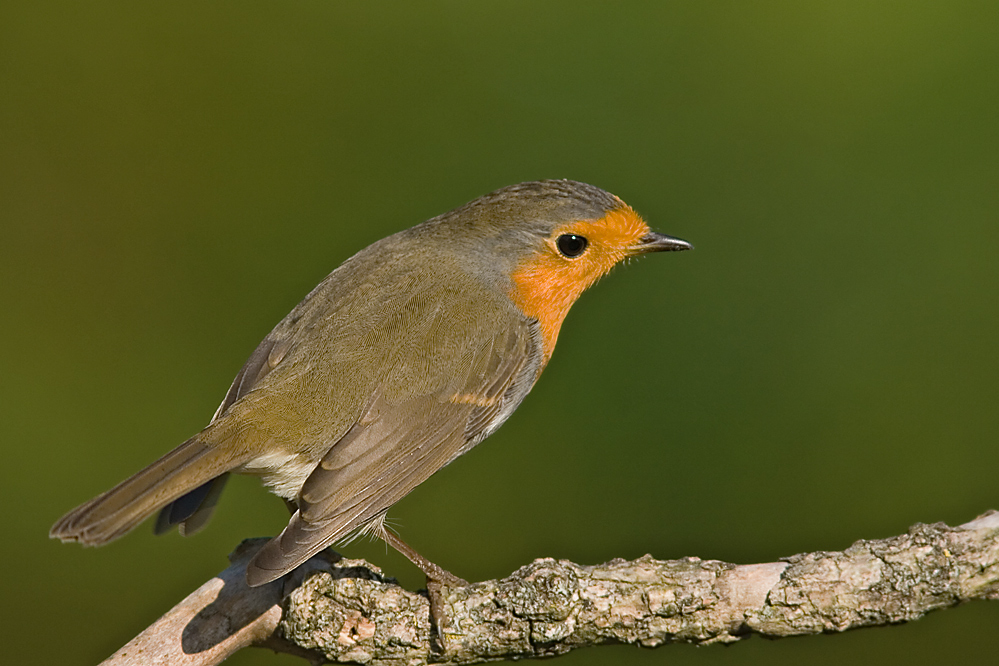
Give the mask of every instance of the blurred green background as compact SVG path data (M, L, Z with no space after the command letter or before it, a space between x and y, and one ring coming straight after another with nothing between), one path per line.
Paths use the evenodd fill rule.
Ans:
M471 580L499 577L541 555L595 564L613 558L698 556L747 563L902 533L915 521L962 523L999 504L996 489L999 301L999 4L992 2L503 2L180 2L163 3L5 2L0 9L0 311L0 385L5 586L2 627L6 663L96 663L225 565L225 556L243 537L276 534L287 520L283 505L250 479L232 482L209 529L193 538L154 537L148 524L106 548L88 550L47 540L47 529L62 513L123 479L204 426L255 343L325 274L370 242L506 184L543 177L570 177L620 194L661 231L691 240L696 252L648 258L616 271L574 307L548 372L518 412L493 438L416 490L390 514L406 539L434 561ZM994 661L999 605L979 602L899 627L775 642L751 640L727 649L605 647L572 653L559 664L699 664L984 663ZM346 554L370 558L412 589L423 585L419 572L380 543L351 546ZM253 649L230 660L239 665L305 663Z

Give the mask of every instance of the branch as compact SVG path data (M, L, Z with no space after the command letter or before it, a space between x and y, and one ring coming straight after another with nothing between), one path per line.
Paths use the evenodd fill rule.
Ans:
M315 556L288 576L263 586L251 589L246 583L246 567L251 558L269 539L247 539L229 556L231 566L193 592L153 624L103 662L101 666L209 666L220 663L238 650L251 645L266 645L275 640L274 634L282 618L281 600L307 576L319 570L330 570L331 564L324 554ZM274 643L282 650L314 660L314 656L290 644Z
M740 565L689 558L664 562L645 556L634 561L614 560L603 565L587 566L541 558L505 578L441 591L442 622L436 629L431 626L427 596L402 589L373 566L360 560L342 560L334 567L313 558L308 575L295 572L296 580L284 581L283 614L278 622L282 581L247 592L240 575L258 542L244 548L232 567L201 589L220 586L241 599L267 589L272 596L257 603L250 620L245 605L233 616L216 599L211 626L227 628L213 633L192 630L212 606L182 610L198 591L105 663L157 663L147 646L139 661L112 661L137 642L150 647L157 625L172 617L173 628L166 641L193 662L169 656L169 663L214 664L248 643L297 654L314 662L331 661L381 665L441 663L457 665L500 659L552 656L580 647L609 643L634 643L650 647L676 642L703 644L734 642L753 634L776 638L899 623L973 599L999 599L999 512L990 512L960 527L916 524L906 535L881 540L859 541L843 552L818 552L793 556L776 563Z

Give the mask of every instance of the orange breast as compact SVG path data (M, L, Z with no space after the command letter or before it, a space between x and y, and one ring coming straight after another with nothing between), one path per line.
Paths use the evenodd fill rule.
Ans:
M557 229L547 241L542 250L522 261L512 275L513 285L510 297L523 313L539 321L543 337L545 364L549 360L555 345L561 325L571 306L581 294L614 266L629 255L649 228L637 213L623 203L598 220L582 220L569 223ZM578 258L567 258L558 251L555 242L562 234L576 234L588 239L587 250Z

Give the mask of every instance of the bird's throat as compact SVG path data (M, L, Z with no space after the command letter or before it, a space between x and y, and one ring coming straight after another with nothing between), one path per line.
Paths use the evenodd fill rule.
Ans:
M538 320L542 333L545 364L550 359L563 321L572 305L580 295L623 259L630 255L641 237L649 231L648 225L629 207L623 204L596 220L580 220L565 225L556 230L541 249L522 260L512 275L511 299L524 314ZM567 258L558 251L555 240L564 233L582 235L588 241L587 252L576 258Z

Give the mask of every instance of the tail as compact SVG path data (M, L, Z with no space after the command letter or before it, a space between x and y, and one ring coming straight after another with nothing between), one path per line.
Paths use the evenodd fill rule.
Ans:
M244 461L235 454L205 445L195 436L167 454L151 465L106 492L64 515L51 529L48 536L67 542L75 541L88 546L99 546L122 536L152 514L177 499L224 474Z

